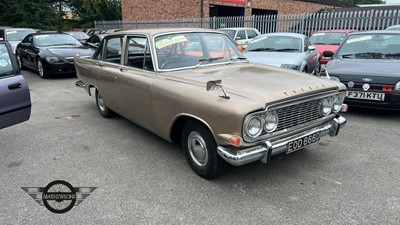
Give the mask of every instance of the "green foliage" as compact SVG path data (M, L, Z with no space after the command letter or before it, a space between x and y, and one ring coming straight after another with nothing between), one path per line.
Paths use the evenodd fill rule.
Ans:
M46 30L69 30L75 27L93 27L93 21L100 20L120 20L122 17L120 0L0 0L0 26L28 27ZM73 18L67 18L64 16L72 14Z
M344 0L344 1L349 3L358 5L363 4L383 4L386 2L383 0Z
M62 21L63 15L56 11L52 4L49 3L49 0L17 0L19 1L11 0L0 0L0 7L1 11L0 16L0 25L5 25L19 27L30 27L44 29L55 29L61 25Z

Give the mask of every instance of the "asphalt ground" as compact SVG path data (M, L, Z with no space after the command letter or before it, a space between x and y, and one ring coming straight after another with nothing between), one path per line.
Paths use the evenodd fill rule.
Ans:
M30 121L0 130L0 224L230 224L400 224L400 112L351 108L345 115L349 122L336 138L324 137L317 143L295 153L274 157L271 163L265 165L257 162L241 167L229 167L224 175L211 181L200 178L189 168L179 144L172 144L121 117L105 119L98 114L93 97L89 97L84 90L75 87L76 76L42 80L32 71L22 71L30 86L32 102L32 113ZM29 196L21 187L43 187L55 180L65 180L75 187L98 187L82 203L63 214L52 213Z

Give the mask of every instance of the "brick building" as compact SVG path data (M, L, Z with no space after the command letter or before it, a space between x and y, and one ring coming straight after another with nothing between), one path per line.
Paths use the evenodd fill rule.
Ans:
M155 1L151 0L146 1L132 0L121 0L122 12L122 20L141 20L164 19L199 18L205 17L238 16L265 15L292 14L309 13L328 8L357 7L354 5L338 0L159 0Z

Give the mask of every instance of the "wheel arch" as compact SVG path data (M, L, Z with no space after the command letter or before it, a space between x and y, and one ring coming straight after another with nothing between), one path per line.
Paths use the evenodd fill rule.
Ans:
M187 114L181 114L176 116L172 123L169 136L172 142L175 142L180 143L181 141L181 137L183 126L189 121L195 121L201 124L207 128L215 140L214 133L213 133L211 128L207 122L200 118L193 115Z

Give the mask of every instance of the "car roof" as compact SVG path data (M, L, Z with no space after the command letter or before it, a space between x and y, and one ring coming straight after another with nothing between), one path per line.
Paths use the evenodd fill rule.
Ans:
M314 33L329 33L331 32L334 33L332 32L337 33L347 33L356 32L359 30L351 29L338 29L334 30L321 30Z
M238 30L251 29L256 30L256 28L246 27L231 27L227 28L220 28L217 30Z
M151 28L147 29L139 29L125 30L119 31L112 33L106 35L109 36L121 34L141 34L153 36L170 33L181 32L201 32L218 33L225 34L220 31L215 30L211 29L201 28L155 28Z
M283 32L279 32L275 33L272 33L262 34L257 37L258 38L260 38L268 36L287 36L294 37L303 38L307 37L306 35L297 33Z
M0 29L9 30L32 30L36 32L36 30L32 28L21 28L7 27L0 27Z
M354 32L348 35L368 34L395 34L400 35L400 32L397 30L374 30L370 31L362 31Z

